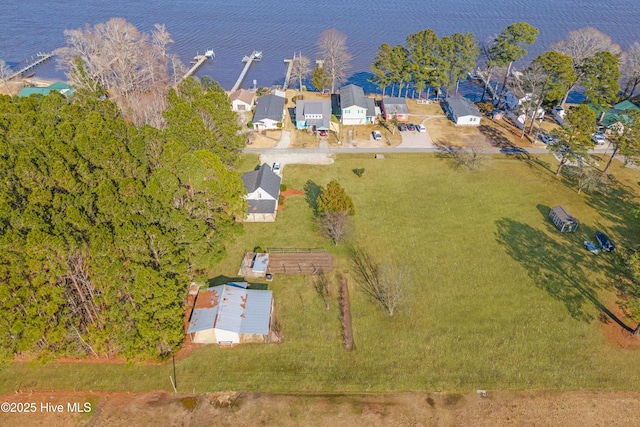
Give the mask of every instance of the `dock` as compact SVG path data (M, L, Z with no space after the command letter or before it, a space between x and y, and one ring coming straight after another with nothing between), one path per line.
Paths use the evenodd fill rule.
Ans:
M489 81L487 81L487 75L483 72L479 70L475 73L483 83L485 86L489 91L491 95L494 100L498 98L496 91L491 85Z
M32 69L43 63L49 59L54 56L53 53L38 53L37 55L38 59L30 63L24 67L7 78L7 81L22 75L23 73Z
M206 62L207 58L207 56L203 55L196 55L194 58L191 69L189 69L183 77L183 80L193 75L200 66Z
M283 63L288 64L285 80L282 89L285 90L287 89L291 78L291 76L293 65L294 59L285 59Z
M236 82L231 90L232 93L238 90L248 71L250 67L254 61L260 61L262 58L262 51L253 51L250 56L245 56L243 59L245 66L242 71Z

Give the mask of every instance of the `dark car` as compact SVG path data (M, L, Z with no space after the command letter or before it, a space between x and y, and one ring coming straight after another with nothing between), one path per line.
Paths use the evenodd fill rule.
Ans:
M608 236L603 233L599 231L595 232L596 240L597 240L601 248L606 251L610 252L615 250L615 246L609 238Z
M413 124L408 124L408 130L411 131L415 131L416 129L415 125Z
M408 129L406 124L403 123L398 126L398 127L400 131L407 131Z

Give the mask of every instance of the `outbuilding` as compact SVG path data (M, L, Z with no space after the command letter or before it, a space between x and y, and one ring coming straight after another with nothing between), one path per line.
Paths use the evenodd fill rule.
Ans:
M194 343L209 344L214 343L225 345L254 342L269 342L273 304L272 291L268 290L247 289L247 282L230 282L229 284L212 287L198 293L190 319L187 332Z
M572 216L561 206L557 206L550 209L549 217L559 230L561 232L575 232L577 229L579 224L577 220Z

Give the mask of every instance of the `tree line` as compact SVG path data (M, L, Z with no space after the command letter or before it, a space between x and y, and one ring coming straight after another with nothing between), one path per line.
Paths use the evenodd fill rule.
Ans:
M0 359L10 359L17 355L32 357L92 355L98 357L118 355L131 359L163 359L176 352L183 341L183 306L188 282L225 255L225 243L241 230L236 219L244 215L243 184L234 167L243 144L226 94L209 78L200 83L190 78L168 92L163 129L134 125L113 101L104 98L99 81L77 89L71 101L54 91L48 96L14 97L0 96L0 282L0 312ZM86 71L78 63L78 74Z

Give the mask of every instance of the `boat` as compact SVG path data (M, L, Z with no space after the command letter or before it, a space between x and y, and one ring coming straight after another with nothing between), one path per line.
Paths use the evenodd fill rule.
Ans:
M205 57L209 58L207 59L211 59L215 58L215 54L213 49L207 49L205 53Z
M262 58L262 51L254 51L250 56L246 56L246 55L243 57L242 62L245 63L252 59L257 62L258 60L259 62Z

